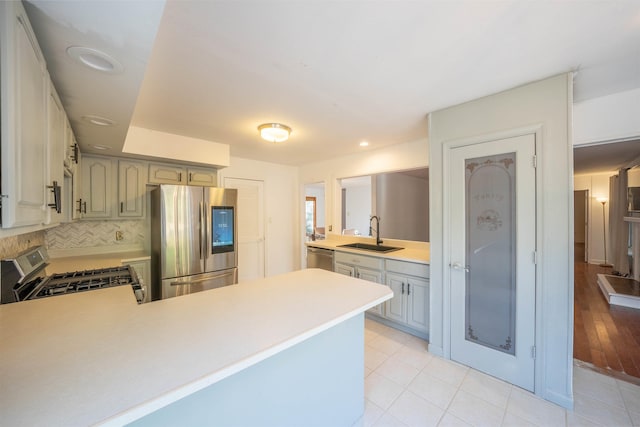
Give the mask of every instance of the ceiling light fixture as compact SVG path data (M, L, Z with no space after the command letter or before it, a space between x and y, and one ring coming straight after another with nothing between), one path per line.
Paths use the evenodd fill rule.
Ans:
M93 148L98 150L103 151L110 150L111 148L111 147L103 145L93 145Z
M78 62L94 70L100 71L112 74L122 72L124 68L121 63L109 55L99 50L80 46L70 46L66 51L69 56Z
M287 140L292 130L291 128L285 125L277 123L267 123L259 126L258 125L258 129L262 138L268 141L275 143L279 142L283 142Z
M369 146L369 143L367 141L363 141L359 143L359 146L364 147L365 147Z
M80 118L85 121L92 124L99 126L112 126L116 123L113 120L103 117L95 115L85 115Z

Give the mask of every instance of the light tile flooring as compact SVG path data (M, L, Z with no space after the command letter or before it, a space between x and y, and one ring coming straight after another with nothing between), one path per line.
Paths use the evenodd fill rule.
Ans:
M425 341L366 318L365 323L365 413L357 425L368 426L608 426L640 426L640 387L578 367L574 367L574 410L570 411L541 399L519 388L467 367L429 354Z

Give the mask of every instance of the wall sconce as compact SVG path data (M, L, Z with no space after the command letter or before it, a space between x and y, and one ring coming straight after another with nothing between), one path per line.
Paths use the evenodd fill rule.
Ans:
M292 130L291 128L285 125L277 123L267 123L259 126L258 125L258 129L262 138L266 140L274 143L283 142L287 140Z

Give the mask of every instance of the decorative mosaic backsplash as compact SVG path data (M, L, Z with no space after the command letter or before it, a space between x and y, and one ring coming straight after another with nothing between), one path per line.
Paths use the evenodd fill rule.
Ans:
M35 232L13 236L0 239L0 259L12 257L31 247L43 245L45 240L45 231L37 231Z
M48 249L66 249L122 245L138 245L143 246L145 241L147 230L146 221L142 220L121 220L117 221L79 221L72 223L64 224L46 231L45 238L46 244ZM122 240L116 240L116 232L120 232L122 236Z

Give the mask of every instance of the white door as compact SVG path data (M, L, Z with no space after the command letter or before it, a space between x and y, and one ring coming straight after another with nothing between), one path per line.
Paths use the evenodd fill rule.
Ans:
M449 164L450 176L449 201L450 223L451 349L452 359L531 391L534 387L535 291L536 275L535 264L536 218L535 154L535 135L526 135L450 149Z
M265 277L264 198L264 181L224 177L224 188L238 188L238 281L241 282L253 279Z

